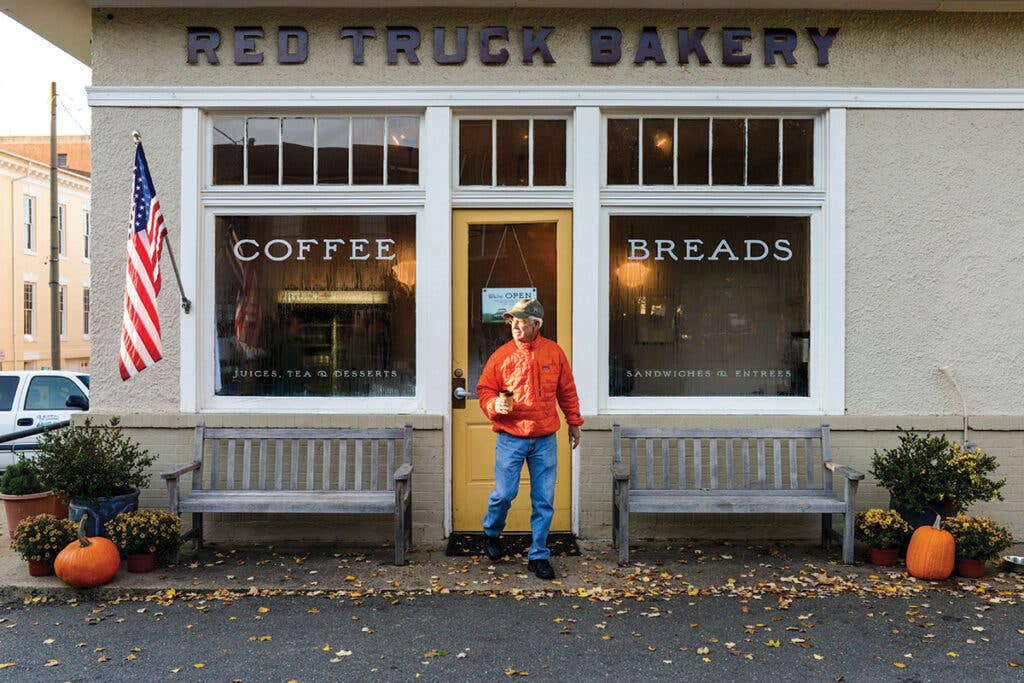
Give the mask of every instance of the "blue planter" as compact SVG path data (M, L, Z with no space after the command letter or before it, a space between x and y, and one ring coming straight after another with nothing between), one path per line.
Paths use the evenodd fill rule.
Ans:
M84 514L89 514L84 527L87 536L97 536L108 537L105 526L107 522L121 512L137 510L140 490L133 486L131 491L125 494L108 498L100 498L95 501L86 501L72 497L69 506L69 519L77 523L81 520Z

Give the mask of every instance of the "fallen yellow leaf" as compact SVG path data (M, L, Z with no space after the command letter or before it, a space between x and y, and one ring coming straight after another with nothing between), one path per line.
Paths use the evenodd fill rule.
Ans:
M201 669L205 667L205 664L201 662L197 663L193 663L193 667L197 669Z
M893 666L899 668L906 668L906 664L904 662L896 661L897 662L893 662Z
M257 611L260 613L267 613L271 610L270 609L266 607L259 607Z
M0 663L0 669L4 669L16 666L16 662L3 662L5 663ZM1013 664L1012 662L1011 665Z
M955 652L951 651L949 652L947 652L947 656L955 658L955 657L959 657L959 654Z

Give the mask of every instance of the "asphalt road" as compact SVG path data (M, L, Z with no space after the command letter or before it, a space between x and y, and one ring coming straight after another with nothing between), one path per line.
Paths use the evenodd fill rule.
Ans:
M138 599L107 602L8 604L0 607L0 681L130 680L305 681L342 680L506 680L528 675L529 679L644 679L852 681L1024 680L1024 641L1024 610L1020 605L993 604L966 594L936 593L927 597L878 599L847 596L796 600L784 610L771 598L704 597L596 602L566 596L521 599L475 595L427 595L364 599L282 596L160 603Z

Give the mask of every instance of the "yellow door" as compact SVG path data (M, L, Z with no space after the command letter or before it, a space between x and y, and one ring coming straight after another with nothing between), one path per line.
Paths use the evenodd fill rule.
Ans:
M535 292L546 312L541 334L557 342L571 359L571 212L567 210L476 210L453 212L453 387L464 386L471 396L464 400L453 399L452 472L453 530L478 533L487 507L487 498L494 485L493 474L496 436L475 397L475 388L486 361L494 350L511 339L509 327L499 315L524 292ZM570 449L563 415L559 448L553 531L569 531L571 523ZM508 515L506 531L528 531L531 511L529 476L524 464L519 493Z

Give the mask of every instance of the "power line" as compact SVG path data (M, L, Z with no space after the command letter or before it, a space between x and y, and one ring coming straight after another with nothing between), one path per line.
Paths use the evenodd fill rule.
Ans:
M90 135L90 131L84 126L78 120L65 104L63 98L58 94L57 100L61 107L64 111L79 128L83 133L85 135Z

